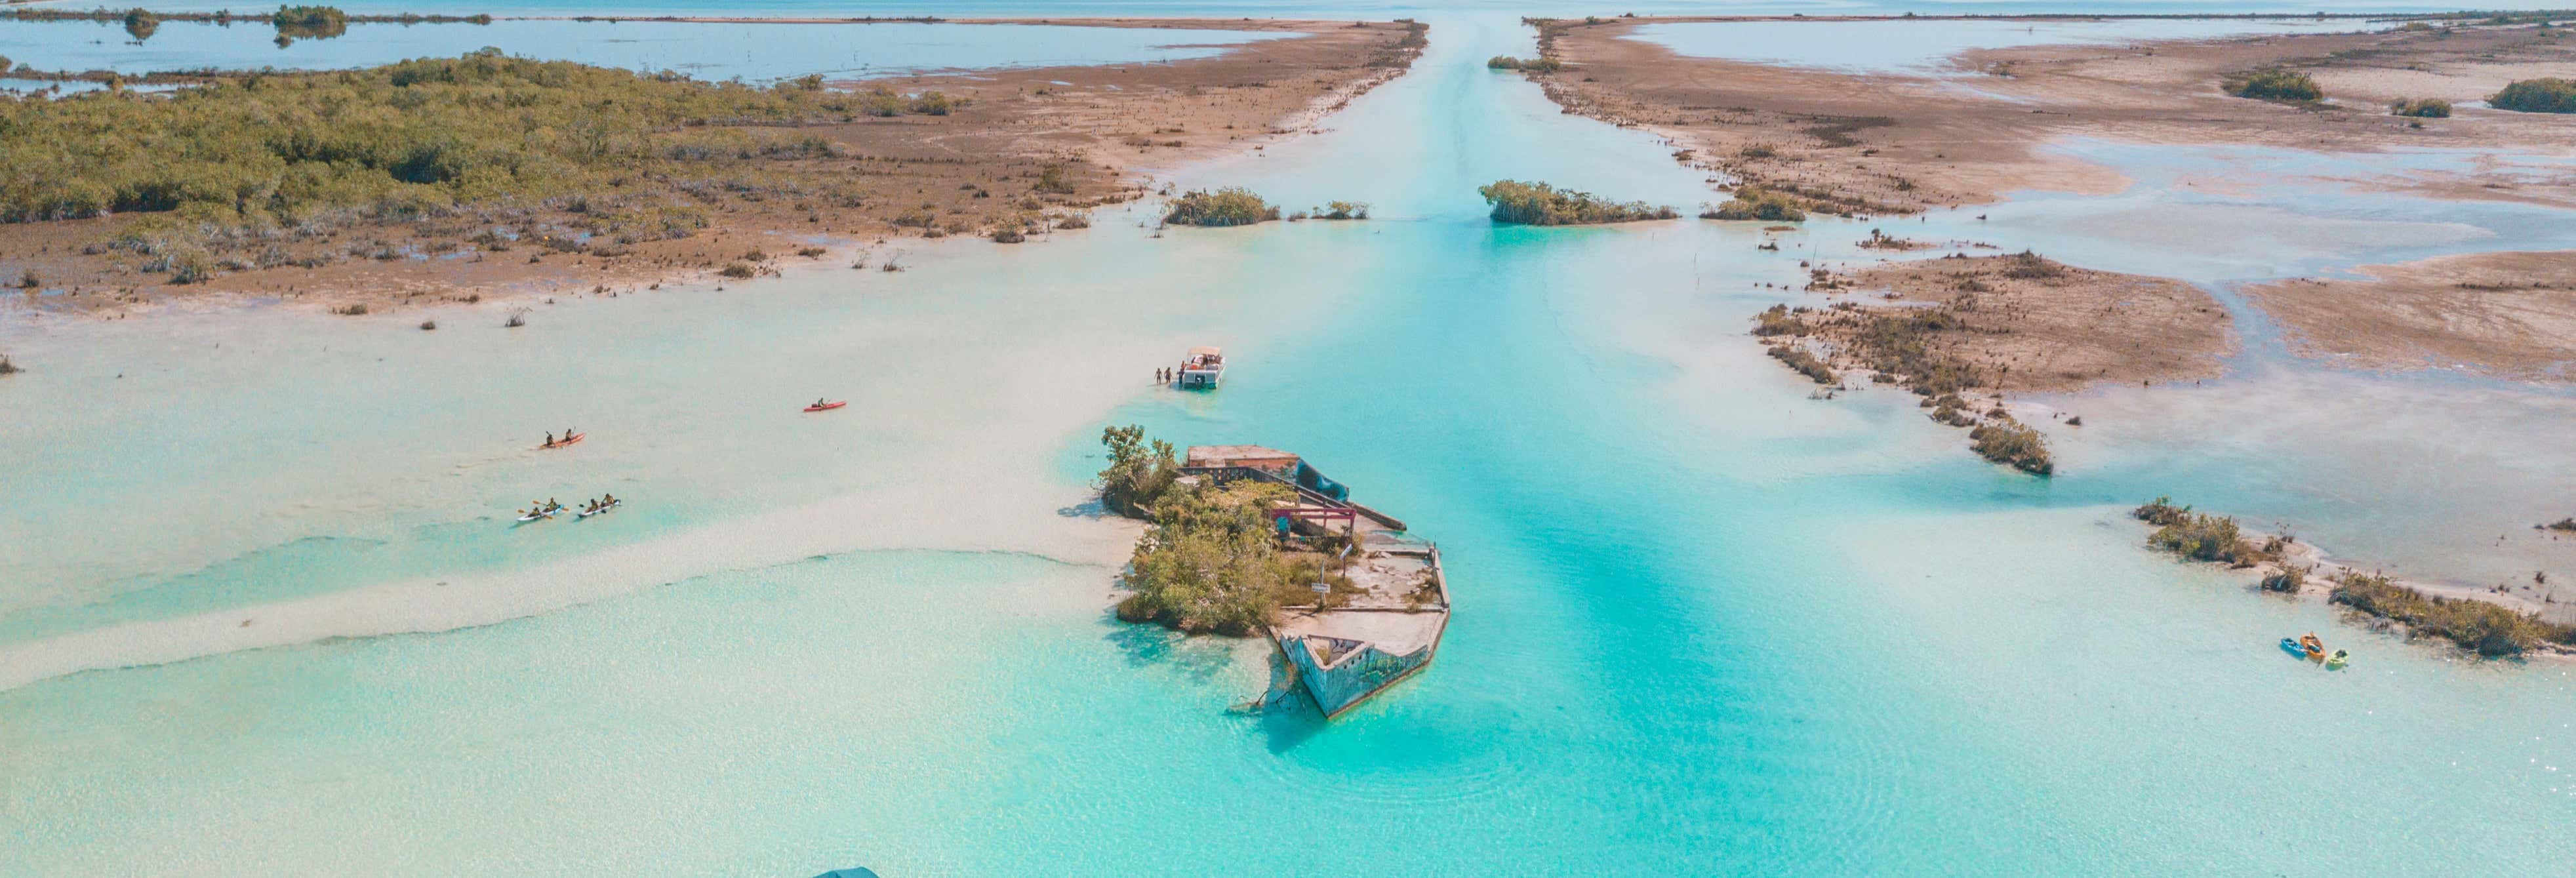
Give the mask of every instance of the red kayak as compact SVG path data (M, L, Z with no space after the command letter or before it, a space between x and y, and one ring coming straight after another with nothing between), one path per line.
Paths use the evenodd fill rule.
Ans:
M836 401L807 406L802 410L809 413L825 411L843 407L847 405L847 401Z
M577 433L563 439L539 446L540 450L545 450L563 447L582 441L586 437L586 433Z

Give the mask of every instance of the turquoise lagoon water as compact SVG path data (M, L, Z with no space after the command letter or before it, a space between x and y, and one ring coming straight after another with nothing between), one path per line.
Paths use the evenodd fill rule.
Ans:
M1 389L0 455L1 526L0 625L0 831L24 874L805 874L862 863L889 875L1362 871L1408 874L2385 874L2556 870L2574 853L2576 697L2564 666L2477 664L2336 625L2328 613L2147 554L2121 510L2150 491L2342 528L2352 540L2465 554L2449 523L2542 508L2570 462L2546 443L2572 416L2566 396L2467 377L2345 374L2293 357L2259 323L2225 381L2047 400L2088 420L2056 431L2069 472L2044 483L1985 467L1895 392L1819 401L1741 335L1808 258L1855 261L1868 223L1817 222L1761 253L1755 228L1688 221L1599 229L1494 228L1472 187L1508 175L1687 205L1704 187L1651 137L1562 115L1529 84L1480 63L1530 46L1510 15L1447 15L1418 67L1328 121L1331 131L1176 175L1179 184L1246 183L1287 204L1365 198L1378 220L1151 233L1131 211L1033 245L860 243L901 274L824 266L745 286L561 299L509 332L496 305L338 319L292 304L73 323L12 314L0 337L30 370ZM1129 421L1181 442L1257 442L1296 450L1445 548L1460 608L1437 666L1340 720L1227 712L1268 680L1259 645L1170 635L1105 616L1129 530L1084 501L1099 426ZM2169 271L2231 295L2230 282L2502 244L2561 247L2556 213L2368 197L2361 185L2295 178L2300 154L2157 152L2068 144L2140 182L2107 200L2034 194L1893 231L2034 247L2080 264ZM2183 249L2141 218L2187 208L2197 227L2331 229L2264 247ZM1152 389L1146 373L1193 343L1223 343L1239 364L1213 395ZM535 494L580 497L606 487L636 504L602 520L511 528L499 513ZM2272 640L2313 628L2362 656L2339 674L2280 657ZM525 451L539 432L576 424L594 438L563 454ZM793 412L816 394L856 400L835 418ZM2429 432L2460 416L2476 440Z
M934 70L1174 61L1215 55L1230 45L1276 38L1282 34L1242 31L923 23L803 25L697 22L596 22L504 19L488 24L352 24L343 36L273 45L274 30L263 23L226 26L205 22L165 21L148 41L133 41L118 22L0 21L0 55L36 69L59 71L111 70L127 74L204 69L336 69L420 57L451 57L491 46L512 55L650 71L675 70L703 80L771 81L814 73L832 76L881 76Z

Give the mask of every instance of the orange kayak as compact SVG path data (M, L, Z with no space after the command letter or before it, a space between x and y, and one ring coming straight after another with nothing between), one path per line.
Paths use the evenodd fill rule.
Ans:
M587 433L576 433L566 438L539 446L539 450L544 450L558 448L579 442L586 438Z
M830 410L840 408L847 405L847 401L835 401L816 405L809 405L802 410L809 413Z

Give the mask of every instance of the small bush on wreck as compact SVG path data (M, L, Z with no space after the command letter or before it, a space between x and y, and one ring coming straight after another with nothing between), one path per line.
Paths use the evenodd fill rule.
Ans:
M1291 565L1281 563L1275 548L1269 511L1272 505L1294 497L1285 485L1246 479L1219 486L1204 483L1179 486L1166 492L1155 507L1153 528L1140 541L1129 565L1125 584L1134 592L1118 604L1116 612L1123 621L1157 622L1182 631L1244 636L1266 629L1292 592Z

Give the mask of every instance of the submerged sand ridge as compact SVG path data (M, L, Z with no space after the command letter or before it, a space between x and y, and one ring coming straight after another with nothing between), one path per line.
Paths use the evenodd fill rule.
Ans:
M2576 362L2576 251L2463 254L2400 264L2364 266L2360 278L2288 280L2250 286L2244 291L2291 331L2294 343L2301 351L2377 368L2460 366L2515 379L2564 381L2576 377L2569 367Z

